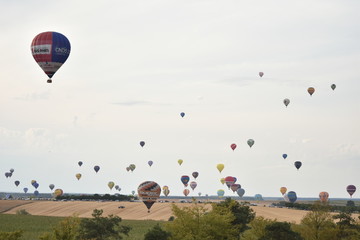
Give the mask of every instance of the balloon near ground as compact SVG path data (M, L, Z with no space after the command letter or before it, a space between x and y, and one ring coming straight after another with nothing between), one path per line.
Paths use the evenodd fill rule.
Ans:
M291 191L287 193L287 197L290 202L293 203L297 200L297 197L296 192L292 191Z
M150 209L159 197L161 192L161 188L160 187L156 182L152 181L145 181L138 186L138 190L137 188L139 198L141 199L147 208L148 210L149 213L150 211Z
M49 78L47 82L50 83L52 82L52 77L58 70L66 61L69 56L71 48L69 40L62 34L57 32L44 32L37 35L33 40L31 44L31 49L32 55L35 60L41 68Z
M184 189L183 192L184 196L188 196L189 192L190 193L189 189Z
M243 197L244 193L245 195L245 190L241 188L239 188L239 190L238 188L236 192L240 198Z
M319 195L320 201L324 203L328 201L329 195L329 193L327 192L320 192Z
M64 195L63 194L63 190L61 189L56 189L54 192L54 196L56 197Z
M351 198L352 196L355 192L356 191L356 187L353 185L348 185L346 189L350 196Z
M219 189L217 192L218 197L221 198L224 196L225 191L223 189Z

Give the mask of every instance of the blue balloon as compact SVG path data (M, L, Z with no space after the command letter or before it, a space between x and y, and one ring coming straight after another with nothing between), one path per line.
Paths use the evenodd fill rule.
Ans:
M294 164L297 169L298 171L299 169L302 165L303 164L299 161L296 161Z
M40 195L39 194L39 193L36 189L34 192L35 197L36 196Z
M32 184L35 188L36 190L39 186L39 184L37 182L35 182Z
M292 191L291 191L287 193L287 196L290 202L293 203L297 200L297 197L296 192Z
M184 117L186 115L184 114L186 113L182 112L180 113L181 117Z
M25 194L26 193L28 192L28 188L25 187L23 190Z
M285 160L287 158L287 154L283 154L282 156Z

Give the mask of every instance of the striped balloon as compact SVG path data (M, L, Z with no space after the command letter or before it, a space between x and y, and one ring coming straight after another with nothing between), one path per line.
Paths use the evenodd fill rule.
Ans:
M152 181L145 181L138 186L138 190L137 188L139 198L141 199L148 209L148 212L150 212L150 209L159 197L161 192L161 188L156 182Z

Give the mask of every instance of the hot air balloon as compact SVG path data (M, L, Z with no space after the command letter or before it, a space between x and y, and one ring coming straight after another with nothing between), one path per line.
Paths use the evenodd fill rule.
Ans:
M294 164L297 169L299 170L299 169L302 165L303 164L299 161L296 161Z
M221 178L220 181L223 185L225 182L225 178Z
M80 180L80 179L82 175L83 174L78 173L75 175L78 180Z
M62 196L63 194L63 190L61 189L56 189L53 194L54 194L55 197Z
M186 196L190 193L189 189L184 189L183 192L184 195Z
M78 163L79 166L82 166L83 164L82 160L81 162L80 160Z
M32 41L31 46L32 55L38 64L49 78L46 82L51 83L52 81L51 79L60 67L64 64L68 57L70 53L71 48L69 40L65 36L60 33L54 32L44 32L37 35Z
M198 177L199 173L197 172L193 172L192 175L195 179Z
M281 187L280 190L281 194L283 195L287 192L287 188L285 187Z
M118 190L119 189L119 185L115 185L115 190Z
M264 73L263 72L259 72L259 76L262 77L263 77Z
M32 186L35 182L36 184L36 180L32 180L31 183Z
M145 142L144 141L140 141L140 145L142 148L145 144Z
M287 154L283 154L282 156L285 160L286 159L288 155Z
M283 103L285 104L286 108L290 102L290 100L286 98L286 99L283 100Z
M112 181L109 181L111 182L108 182L108 186L111 191L114 186L116 184Z
M292 191L291 191L287 193L287 197L291 203L294 203L297 199L297 197L296 192Z
M148 209L148 214L150 211L150 209L152 206L156 201L159 198L161 190L160 186L157 183L153 181L145 181L138 186L138 190L137 188L139 198L141 199Z
M225 182L228 188L230 189L230 187L233 183L234 185L235 180L234 177L230 176L229 176L225 178Z
M39 191L35 190L34 193L35 196L38 196L39 195Z
M148 161L148 165L151 167L153 165L153 161L149 160L151 161Z
M237 145L234 143L230 145L231 149L234 151L236 149Z
M17 180L14 182L17 187L20 183L21 182Z
M249 139L247 142L247 144L248 144L250 148L254 145L255 141L253 139Z
M9 171L11 172L9 173L13 173L14 171L14 169L12 167Z
M164 185L162 189L164 190L165 189L169 189L169 187L165 185L165 187Z
M236 192L240 187L241 189L241 185L239 184L232 184L230 187L233 192Z
M224 168L224 164L217 164L217 168L220 173L221 173Z
M329 192L320 192L319 195L320 201L324 203L328 201L329 194L327 193Z
M186 188L188 185L188 183L190 179L189 176L185 175L184 174L181 178L181 181L184 185Z
M333 84L331 86L332 90L335 90L336 86L337 85Z
M169 189L163 189L163 194L166 196L168 196L169 192L170 193Z
M255 197L255 200L259 201L263 201L263 198L261 194L255 194L254 199Z
M190 186L192 189L193 190L196 188L197 184L195 181L191 181L193 182L190 182Z
M310 95L311 97L315 91L316 90L312 87L309 87L307 90Z
M184 112L181 112L180 115L182 118L186 115L185 114Z
M100 170L100 167L96 165L95 167L94 165L94 169L96 173Z
M135 193L134 189L132 192L132 195L136 194Z
M33 186L36 190L39 186L39 185L36 181L33 185Z
M199 198L200 197L202 193L200 191L198 194Z
M221 198L224 196L225 191L223 189L219 189L217 192L218 197Z
M5 176L6 178L11 177L11 173L9 172L5 172Z
M181 159L179 159L178 162L179 165L181 166L183 162L183 160Z
M348 185L346 189L350 196L351 198L352 196L355 192L356 191L356 187L353 185Z
M130 167L126 167L126 170L129 171L130 171Z
M241 188L238 188L240 189L236 189L238 190L236 191L239 197L243 197L244 193L245 195L245 190Z
M136 166L135 164L130 164L129 167L132 172L135 170Z
M23 188L24 193L27 193L28 192L28 188L24 187L26 188Z
M237 180L237 178L236 177L232 177L234 178L234 184Z
M54 184L50 184L49 186L50 190L53 190L55 186Z

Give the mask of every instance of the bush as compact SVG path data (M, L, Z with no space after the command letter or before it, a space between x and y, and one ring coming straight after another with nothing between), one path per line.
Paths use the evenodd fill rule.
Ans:
M32 215L24 209L21 209L16 211L16 215Z
M175 217L174 216L170 216L168 220L169 221L174 221Z
M168 240L170 238L171 234L168 232L162 229L159 224L157 224L145 234L144 240Z
M22 231L16 231L14 232L0 232L0 240L17 240L21 239L22 235Z

